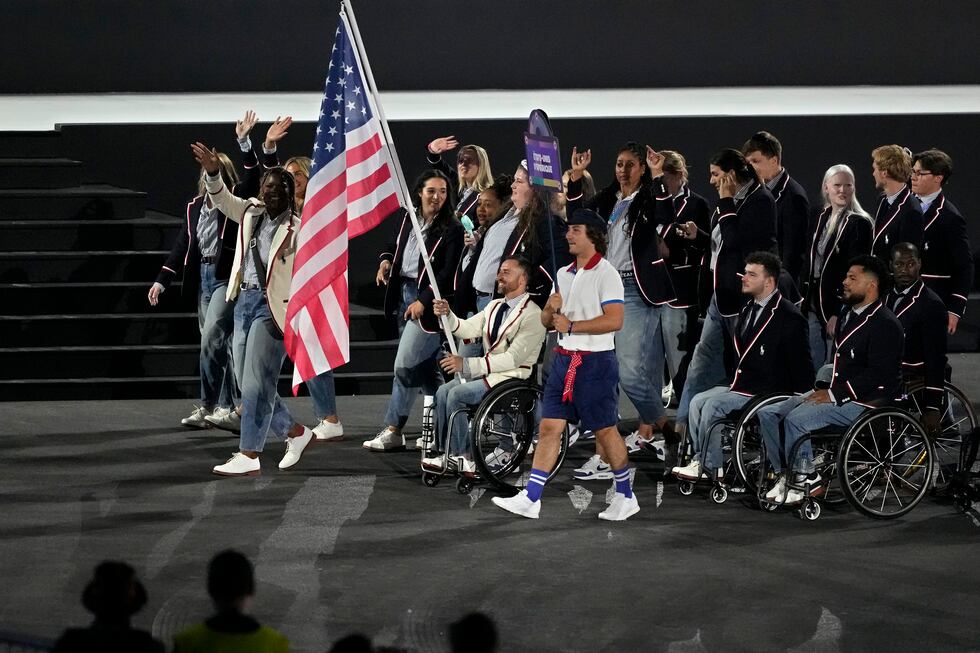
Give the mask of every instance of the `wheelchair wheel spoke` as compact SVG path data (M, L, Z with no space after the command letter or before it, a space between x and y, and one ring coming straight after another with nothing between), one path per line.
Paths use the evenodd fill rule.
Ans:
M905 478L901 475L896 474L891 476L895 479L903 483L917 493L922 489L922 485L917 485L911 482Z
M863 497L861 498L861 502L864 503L866 502L869 494L874 485L874 483L877 478L879 468L874 469L874 475L870 482L867 483L865 491Z
M874 464L880 464L881 460L881 457L872 452L859 441L855 438L855 444L861 448L866 454L874 460Z

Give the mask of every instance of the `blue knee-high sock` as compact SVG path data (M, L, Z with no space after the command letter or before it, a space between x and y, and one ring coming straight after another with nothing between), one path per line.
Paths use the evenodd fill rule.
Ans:
M527 497L532 501L538 501L540 498L549 475L547 471L536 469L532 469L530 473L526 488Z
M627 498L629 498L633 496L630 480L630 469L628 465L620 470L614 470L614 475L616 490L616 492L622 494Z

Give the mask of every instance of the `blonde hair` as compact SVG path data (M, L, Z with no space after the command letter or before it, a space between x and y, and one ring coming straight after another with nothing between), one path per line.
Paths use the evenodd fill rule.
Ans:
M837 164L830 167L825 173L821 186L821 193L824 203L824 208L830 206L830 202L826 187L831 178L838 174L843 173L847 175L850 179L853 185L855 181L855 176L851 168L845 164ZM850 205L846 207L849 212L870 220L870 216L861 206L857 198L856 189L851 198Z
M461 147L460 154L466 151L472 152L476 155L479 167L476 177L470 187L478 193L482 192L494 184L488 155L485 149L480 146L471 144ZM461 195L468 187L466 182L460 177L458 191Z
M284 169L289 167L291 165L296 165L305 176L309 179L311 171L312 163L311 158L302 156L294 157L287 160L283 166Z
M872 153L873 162L878 169L886 173L895 181L907 182L911 176L912 166L912 155L908 149L895 144L877 147Z
M235 185L239 183L240 179L233 163L227 155L222 152L216 152L219 164L219 171L222 179L226 187L231 191ZM206 193L205 180L205 172L202 168L198 181L198 185L197 189L198 195L203 195Z
M664 156L663 171L680 174L684 184L688 183L688 173L686 161L683 155L678 152L670 150L661 150L660 154Z

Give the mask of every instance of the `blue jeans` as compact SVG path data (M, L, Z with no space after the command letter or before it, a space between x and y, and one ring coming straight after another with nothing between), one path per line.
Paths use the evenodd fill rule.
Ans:
M679 369L685 352L680 349L680 343L687 326L688 309L665 306L662 313L661 324L666 362L669 377L674 379Z
M727 386L717 386L696 395L690 403L689 422L689 432L692 442L695 459L703 454L703 463L706 468L712 470L720 469L724 463L721 439L721 422L728 413L741 408L747 404L752 397L730 391Z
M441 338L440 334L430 334L423 331L417 320L405 322L402 317L409 304L416 300L415 288L404 282L402 288L402 304L398 318L400 329L400 338L394 365L394 376L391 395L384 418L384 424L402 428L407 421L420 387L428 395L435 395L441 381L437 367L436 358L440 348Z
M769 461L775 471L780 472L784 470L783 457L794 471L802 473L809 473L813 471L812 456L812 448L808 442L800 447L797 460L789 461L790 454L797 441L809 433L829 425L850 426L867 408L852 402L839 406L833 403L819 404L805 403L805 399L810 396L811 392L760 409L758 416ZM784 445L780 448L779 427L781 421L785 438Z
M295 421L278 394L277 387L286 353L281 335L272 317L263 292L256 290L242 290L235 307L234 357L237 374L241 380L242 410L240 450L262 452L269 432L283 440Z
M624 278L624 319L622 329L615 333L615 347L619 370L619 385L638 411L641 424L653 424L664 417L665 413L661 394L663 383L664 349L661 331L661 316L665 308L661 306L648 306L643 300L634 278Z
M815 373L827 362L828 342L825 329L822 325L815 312L807 311L809 343Z
M458 355L465 357L480 357L484 355L482 338L478 338L472 342L467 344L460 344L458 347ZM492 296L481 296L477 295L476 302L477 313L481 312L492 300Z
M453 379L439 387L435 397L436 431L436 442L438 448L444 443L450 416L454 411L464 408L477 406L489 390L481 378L462 383L457 378ZM461 412L452 423L448 453L454 455L471 454L471 446L467 416Z
M718 309L715 297L713 296L708 308L699 342L696 346L687 372L687 376L677 409L676 422L684 425L688 424L689 407L694 396L714 386L723 384L727 375L724 364L725 342L734 332L737 317L723 317Z
M198 318L201 340L199 366L200 370L200 394L202 406L210 412L214 407L231 408L237 405L239 398L231 352L234 327L234 302L225 301L228 281L215 279L216 264L202 263L200 267L200 285L198 307Z
M307 381L307 387L314 405L314 411L319 421L337 414L334 374L331 369Z

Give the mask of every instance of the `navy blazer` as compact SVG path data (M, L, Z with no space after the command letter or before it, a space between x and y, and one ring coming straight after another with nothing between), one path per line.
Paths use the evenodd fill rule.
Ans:
M962 318L965 312L968 295L973 283L974 265L965 220L954 205L940 192L924 214L923 244L921 250L922 266L921 275L926 284L939 296L948 311Z
M463 246L463 228L457 220L453 219L444 231L438 232L431 229L425 236L425 249L428 253L439 290L443 298L451 299L457 283L456 273ZM380 260L388 260L392 262L390 277L385 289L384 310L386 315L401 319L401 315L396 315L400 308L402 299L401 284L410 280L402 277L400 273L405 247L413 226L407 212L402 208L402 216L394 233L394 239L390 241L380 256ZM423 263L420 250L416 287L417 299L424 304L425 310L419 322L425 332L436 333L440 331L439 321L432 309L434 294L430 280Z
M852 309L845 307L840 313L835 330L835 352L833 362L833 374L830 389L838 406L852 402L868 407L886 405L898 397L901 389L901 376L904 333L901 323L880 299L867 306L861 315L851 315L845 326L845 316Z
M946 345L947 311L939 296L925 285L920 278L904 296L893 290L887 296L886 303L900 321L905 333L905 344L902 365L905 374L923 378L925 388L925 406L940 410L945 393L944 388L946 361Z
M737 359L734 378L729 390L737 393L751 396L770 393L804 393L813 387L814 371L809 352L808 328L807 321L796 306L777 291L757 316L754 324L746 332L744 328L753 300L748 301L740 313L733 338L735 353Z
M871 253L884 262L886 266L890 265L891 247L902 242L909 242L919 247L922 241L923 227L923 216L920 203L907 183L900 192L893 204L889 205L885 196L881 197L875 216Z
M185 222L178 234L166 261L155 280L167 289L179 272L182 278L181 294L198 285L200 279L199 272L201 256L198 243L197 228L204 199L202 195L194 198L187 204L185 212ZM218 250L215 273L217 280L228 280L235 257L235 251L239 225L233 220L229 220L222 212L216 211L217 226ZM195 271L191 277L186 276L188 268Z
M854 257L870 253L872 233L872 222L863 216L849 212L839 218L834 237L830 242L820 270L814 269L820 237L831 215L832 207L828 206L811 217L806 238L807 248L801 275L801 291L805 299L805 309L814 312L822 324L826 325L830 318L838 313L842 304L842 283L848 271L849 263Z
M777 207L777 236L778 251L784 267L795 284L799 283L800 271L806 247L806 236L810 211L808 197L803 187L784 170L783 176L772 191Z
M625 215L620 218L621 224L629 227L630 247L634 277L644 303L649 306L660 305L674 301L677 297L670 275L669 267L661 252L662 239L657 225L674 222L675 217L672 199L664 184L663 179L658 177L651 182L641 184ZM618 183L614 182L602 190L590 201L583 201L581 180L570 181L566 193L567 197L566 214L570 216L579 208L593 209L601 216L608 220L617 201ZM624 228L617 225L610 228Z
M722 241L713 275L713 286L718 309L723 316L732 317L739 313L744 301L741 289L741 277L744 272L746 255L756 251L776 252L776 201L763 184L751 182L751 186L746 197L736 206L734 198L721 198L711 221L711 229L718 225L721 231ZM703 246L710 248L710 233L698 233Z
M658 224L659 234L669 249L668 263L672 282L677 296L669 305L674 308L686 308L699 305L698 292L701 268L704 252L698 241L685 238L677 235L674 225L679 223L694 222L700 231L708 233L710 218L710 208L705 198L693 192L685 185L679 194L672 199L674 210L674 221Z

